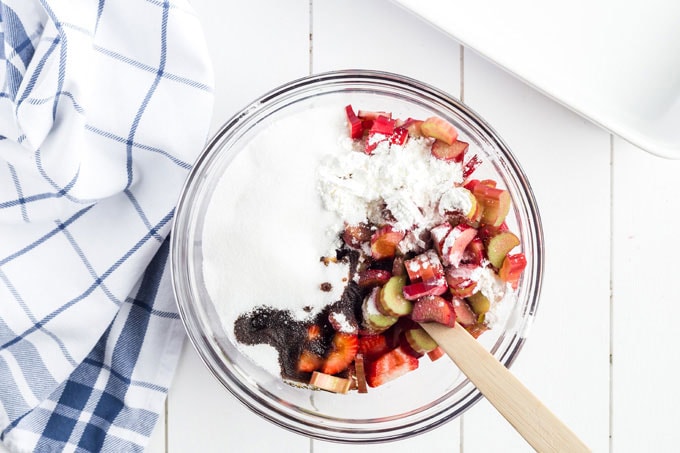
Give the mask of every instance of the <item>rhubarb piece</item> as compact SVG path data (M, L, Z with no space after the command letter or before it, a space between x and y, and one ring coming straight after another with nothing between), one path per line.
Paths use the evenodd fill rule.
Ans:
M421 132L424 136L437 139L450 145L457 140L458 132L452 124L445 120L439 117L430 117L423 122L420 126Z
M464 164L463 169L463 180L467 180L482 163L481 159L480 159L477 154L471 156L469 160Z
M364 120L368 120L375 121L378 117L382 116L391 119L392 117L392 112L379 111L361 110L361 109L357 111L357 115L360 119Z
M527 263L524 253L520 253L512 255L507 255L504 260L499 270L498 275L504 282L510 283L513 289L517 289L517 286L522 273L526 267Z
M387 316L380 312L378 308L378 299L381 288L375 287L368 296L367 295L362 304L362 310L363 326L366 330L366 331L374 334L381 333L397 322L398 318L393 316Z
M382 334L378 334L376 335L363 335L359 337L359 350L358 354L362 354L365 359L369 361L374 359L382 355L391 349L386 336Z
M427 353L428 356L431 361L435 361L437 360L445 355L445 351L439 346L436 347L436 348L432 350Z
M358 325L354 316L347 316L347 314L341 311L331 311L328 315L328 320L331 325L336 332L341 332L349 334L358 334Z
M383 314L396 317L407 315L412 311L412 303L404 297L403 291L406 281L405 276L393 276L388 281L381 289L378 298L378 308Z
M414 301L424 296L431 295L443 295L449 288L445 279L441 278L436 280L431 280L424 282L422 281L403 286L403 297L409 301Z
M403 146L409 138L409 131L402 127L395 127L395 128L392 134L389 138L390 143L396 145Z
M373 121L370 131L371 132L387 136L391 136L393 134L395 127L395 120L383 115L378 115Z
M472 309L478 317L478 318L486 314L489 310L491 305L489 299L480 291L467 297L467 301Z
M487 245L486 250L489 261L495 268L500 268L506 256L512 249L520 244L520 240L516 235L509 231L503 231L490 238Z
M345 107L348 122L349 130L349 134L352 139L358 139L362 137L363 133L363 125L362 120L358 118L350 104Z
M371 236L370 241L371 256L376 260L394 257L396 252L398 243L404 238L405 232L393 229L389 224L379 229Z
M407 118L400 126L408 131L409 135L415 138L422 137L421 126L423 122L422 120L418 120L411 118Z
M483 209L481 222L498 227L503 223L509 211L511 203L511 198L508 191L496 188L483 183L474 185L473 193L477 198L478 202L483 205Z
M456 324L456 313L452 304L441 296L425 296L415 302L413 308L411 315L411 319L416 322L435 322L452 327Z
M410 347L416 352L422 355L431 351L438 346L436 342L424 329L418 327L405 331L403 334L404 338Z
M333 338L330 352L327 355L321 368L321 372L327 374L334 375L345 370L354 359L358 350L358 335L341 332L336 332Z
M480 265L484 258L485 248L482 239L478 236L473 239L468 245L465 250L462 258L460 263L465 264Z
M452 266L446 269L445 279L452 294L458 297L466 297L472 295L476 288L477 282L474 277L474 273L478 269L478 265L462 264L458 267L454 267Z
M324 360L321 356L312 352L307 350L303 350L300 355L298 362L297 368L298 372L304 372L310 373L319 369L322 365Z
M317 388L331 392L345 394L349 391L352 382L348 379L335 376L316 371L314 371L309 382L310 385Z
M458 163L463 162L465 153L470 145L466 142L456 140L449 144L441 140L435 140L431 148L431 153L435 158L446 161Z
M344 243L351 247L356 249L360 249L363 243L370 241L372 233L369 226L363 223L355 225L346 225L343 232L342 237Z
M378 147L380 143L385 142L389 140L389 136L384 134L369 130L368 134L366 134L364 146L364 152L370 156L374 150Z
M355 358L355 373L357 384L357 389L358 393L368 393L365 368L364 358L363 355L359 353Z
M468 326L472 325L476 323L478 318L474 311L470 307L462 298L454 297L451 302L456 315L456 319L460 324L464 326Z
M446 266L458 266L468 245L477 235L477 230L466 224L458 224L449 232L440 246L441 250L440 254L442 263Z
M411 283L420 282L433 282L441 280L444 272L442 264L439 258L435 252L431 250L427 250L425 253L420 254L409 260L404 260L404 266L408 275L409 279Z
M366 378L367 382L370 387L377 387L404 375L409 372L418 368L419 362L417 358L408 354L399 347L398 347L367 364L366 371Z
M488 330L490 330L488 326L482 323L477 323L469 326L465 326L465 329L476 339L483 333Z
M382 286L386 284L392 276L392 273L389 271L381 269L369 269L358 272L357 277L357 283L359 287L364 288L371 288L377 286Z

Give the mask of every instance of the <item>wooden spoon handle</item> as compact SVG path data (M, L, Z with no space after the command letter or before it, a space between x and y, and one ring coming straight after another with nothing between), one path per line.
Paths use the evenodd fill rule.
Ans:
M529 391L516 377L459 324L452 328L436 323L423 323L422 326L450 357L458 367L480 391L484 396L537 452L567 452L574 453L591 451L588 447Z

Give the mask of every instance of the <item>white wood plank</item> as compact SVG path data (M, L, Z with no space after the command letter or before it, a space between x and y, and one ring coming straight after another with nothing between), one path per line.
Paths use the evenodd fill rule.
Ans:
M496 129L514 152L532 184L542 217L545 237L545 270L543 290L535 322L527 342L512 369L522 382L595 451L606 451L608 447L609 401L609 310L610 248L609 239L610 217L610 142L609 135L533 90L474 53L466 50L464 61L464 100ZM531 451L529 447L495 411L484 401L464 415L464 446L466 453L496 451L512 452Z
M313 0L313 72L319 72L342 69L369 69L393 72L412 77L433 85L458 98L460 83L460 48L457 42L451 39L400 7L386 0Z
M616 140L614 144L613 175L613 257L614 267L613 290L613 407L612 434L613 452L665 451L678 451L680 436L678 425L680 418L680 388L677 383L680 372L680 355L677 351L680 340L680 331L675 324L680 317L679 297L674 288L680 274L680 266L677 259L680 254L680 241L676 240L680 221L678 176L680 172L680 162L655 157L621 140Z

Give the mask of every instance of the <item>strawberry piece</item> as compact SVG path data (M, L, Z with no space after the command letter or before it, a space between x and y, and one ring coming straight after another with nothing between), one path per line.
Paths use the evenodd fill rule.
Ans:
M420 254L409 260L404 260L404 266L408 275L409 279L411 283L422 282L438 282L443 277L443 266L437 254L433 250L429 250L421 254Z
M467 303L462 298L454 297L451 303L456 314L456 319L461 325L465 326L469 326L477 323L478 317Z
M456 313L452 304L441 296L430 295L418 299L414 304L413 310L410 316L413 321L418 322L435 322L452 327L456 324Z
M370 242L371 256L377 260L385 258L390 258L395 256L398 243L404 238L405 232L393 229L391 225L386 225L375 232L371 237Z
M355 357L358 350L358 338L356 334L352 334L341 332L336 332L332 341L331 350L327 356L321 368L321 372L330 375L334 375L343 371L351 364Z
M419 362L417 358L408 354L399 347L398 347L367 364L366 375L367 382L370 387L377 387L395 379L409 372L418 368Z
M349 134L352 139L360 139L363 135L363 125L361 119L358 118L350 104L345 107L348 122L349 130Z
M435 280L421 281L404 286L402 290L404 298L411 301L414 301L422 297L429 295L442 295L449 289L445 278Z
M392 273L389 271L381 269L369 269L361 271L357 274L357 283L359 287L364 288L369 288L377 286L381 286L387 283L392 276Z
M466 142L455 140L451 145L440 140L435 140L431 148L431 153L435 158L446 161L451 162L459 163L463 161L465 153L470 145Z
M307 333L308 339L309 341L313 341L320 338L321 334L321 327L317 324L312 324L307 327Z
M370 132L380 134L387 136L391 136L393 134L395 127L395 120L382 115L380 115L374 119L371 127Z
M400 146L404 145L409 137L409 131L403 127L395 127L394 131L390 137L389 140L391 144L399 145Z
M463 180L467 180L472 173L480 166L482 162L480 158L475 154L464 164L463 169Z
M503 263L498 273L499 277L504 281L510 283L513 289L517 289L517 286L522 273L526 267L527 263L524 253L518 253L511 255L507 255L503 261Z
M359 342L358 353L362 354L365 359L369 361L374 359L386 353L391 349L384 334L378 334L376 335L364 335L359 337Z
M320 356L312 352L307 350L303 350L300 355L298 361L297 370L300 372L306 372L310 373L319 369L323 363L323 358Z

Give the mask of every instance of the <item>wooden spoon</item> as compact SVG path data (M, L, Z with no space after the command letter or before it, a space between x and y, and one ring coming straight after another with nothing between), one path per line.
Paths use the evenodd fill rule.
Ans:
M591 451L588 447L529 391L517 378L458 323L453 328L436 323L422 323L421 325L440 346L483 395L537 452L565 452L574 453Z

